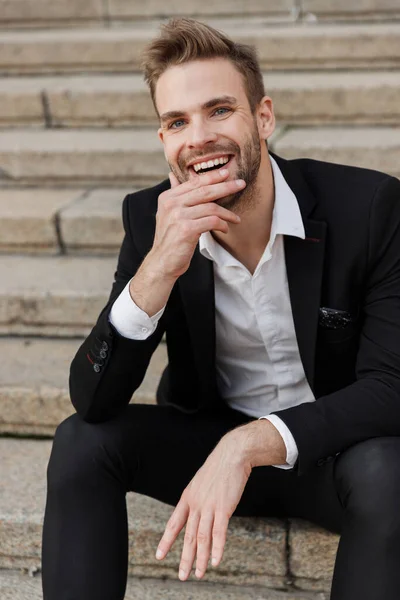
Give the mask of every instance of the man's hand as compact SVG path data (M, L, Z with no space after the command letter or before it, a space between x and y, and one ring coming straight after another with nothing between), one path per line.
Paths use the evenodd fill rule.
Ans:
M269 421L256 421L240 427L230 432L223 437L183 492L180 500L170 518L155 557L161 559L166 556L181 530L186 525L184 543L179 570L179 578L184 582L189 576L196 557L196 577L202 578L206 570L211 552L213 566L218 566L223 554L229 520L239 503L253 466L253 459L260 465L260 459L266 464L275 464L285 454L283 441L278 432Z
M204 575L208 564L211 549L213 566L217 566L221 561L226 538L228 523L241 497L252 469L240 461L234 437L227 434L221 440L191 481L182 494L181 498L168 522L165 532L160 542L156 558L163 558L167 554L182 528L186 525L183 550L179 570L179 578L183 581L187 579L191 571L196 555L196 576L200 578Z
M181 184L171 171L170 176L171 188L161 193L158 199L158 207L156 215L156 228L151 253L153 262L157 271L161 271L167 278L178 279L189 267L198 242L202 233L213 230L228 233L231 226L240 224L240 217L233 212L221 206L214 201L236 193L246 187L246 182L242 180L229 180L229 170L222 168L199 175L195 175L189 180Z

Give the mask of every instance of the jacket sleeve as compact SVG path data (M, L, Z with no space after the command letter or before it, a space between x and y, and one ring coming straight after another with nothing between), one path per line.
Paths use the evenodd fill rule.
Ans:
M129 194L124 200L122 208L122 216L125 233L118 259L117 269L114 275L114 281L107 304L101 312L93 329L79 348L70 366L69 386L71 402L79 415L87 422L99 422L108 420L117 415L130 401L132 396L143 380L152 355L161 340L165 330L165 311L160 320L155 331L146 340L134 340L123 337L109 321L111 307L130 279L135 275L143 260L134 243L129 226Z
M287 425L295 439L299 452L299 458L296 467L299 474L316 465L320 465L352 445L367 439L382 436L400 436L400 181L388 176L377 188L370 204L367 256L367 272L361 304L363 319L355 368L356 382L331 394L320 397L314 402L306 403L284 410L275 412Z

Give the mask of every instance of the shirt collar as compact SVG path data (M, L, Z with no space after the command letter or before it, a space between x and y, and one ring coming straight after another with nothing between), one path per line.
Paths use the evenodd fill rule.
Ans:
M272 219L270 240L268 246L272 248L276 235L280 234L293 236L305 239L305 231L297 199L295 195L285 180L279 167L273 157L269 155L273 172L275 195L275 199ZM213 237L209 231L201 234L199 240L199 249L202 255L220 264L226 264L230 256L218 242Z

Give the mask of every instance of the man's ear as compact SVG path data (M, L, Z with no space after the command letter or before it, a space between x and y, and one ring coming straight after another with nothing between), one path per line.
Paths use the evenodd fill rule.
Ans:
M164 155L167 162L169 165L165 148L163 136L163 129L160 127L157 132L159 138L164 147Z
M271 98L265 95L260 102L257 108L257 120L260 138L267 140L272 134L275 129L275 119L273 103Z
M166 152L165 147L163 136L163 129L160 127L157 132L159 138L164 147L164 154L166 162L169 164Z

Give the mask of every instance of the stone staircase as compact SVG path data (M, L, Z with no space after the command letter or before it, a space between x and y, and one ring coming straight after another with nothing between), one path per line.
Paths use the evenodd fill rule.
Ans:
M165 178L168 170L156 134L155 114L138 68L140 50L156 34L159 23L173 14L194 16L224 30L236 40L256 45L265 74L266 89L275 102L279 126L270 143L273 150L287 158L303 156L376 168L400 177L400 6L398 0L222 0L214 10L209 3L113 0L0 0L0 282L0 452L2 484L0 494L0 600L34 600L42 597L40 575L41 532L45 502L46 468L56 426L74 411L68 396L69 363L108 298L122 236L121 205L125 193ZM164 563L156 563L153 555L171 509L153 500L128 493L130 559L127 599L272 600L327 600L338 537L297 519L231 519L226 555L220 568L209 572L203 581L177 581L180 543ZM154 354L145 379L131 401L151 403L167 356L164 342Z

